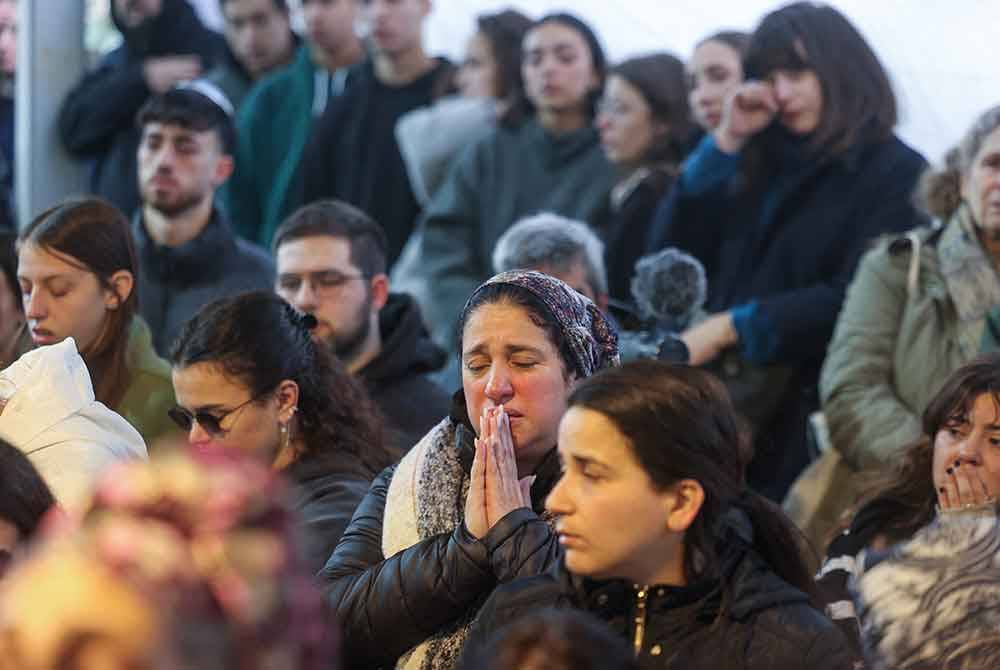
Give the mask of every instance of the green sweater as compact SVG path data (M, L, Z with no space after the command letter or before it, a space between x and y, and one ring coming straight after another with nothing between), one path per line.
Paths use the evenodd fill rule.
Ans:
M149 449L153 449L157 440L172 433L176 436L180 431L167 415L167 411L176 404L169 364L155 353L152 343L151 333L145 322L139 317L135 317L129 331L127 362L130 378L129 384L122 399L114 410L127 420L141 434Z
M224 207L236 231L245 238L268 248L275 229L296 205L296 171L311 129L316 67L312 61L308 46L302 45L291 65L267 77L252 89L239 108L237 115L237 147L234 173L222 190Z
M614 182L614 169L605 157L596 131L590 126L561 136L551 135L532 119L514 128L500 127L469 147L452 166L448 177L427 206L422 234L418 237L418 260L413 270L426 294L417 296L435 340L447 348L452 348L455 323L465 302L478 285L492 276L491 258L494 245L500 236L520 218L545 211L583 221L599 229L603 222L595 220L599 212L606 211L607 198Z

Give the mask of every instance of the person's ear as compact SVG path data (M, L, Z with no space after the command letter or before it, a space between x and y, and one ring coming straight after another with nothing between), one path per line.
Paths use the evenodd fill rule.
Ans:
M664 497L664 504L666 508L666 521L667 529L676 533L684 533L694 521L704 502L705 496L704 490L698 481L691 479L684 479L674 485Z
M370 281L369 286L373 311L378 312L384 307L388 300L390 291L390 281L388 276L382 272L373 276Z
M217 158L213 178L213 183L216 188L220 187L229 179L233 172L235 162L233 156L228 154L222 154Z
M105 289L104 294L104 301L106 309L113 311L116 310L127 301L134 288L134 276L129 270L120 270L112 274L108 281L109 288Z
M289 379L285 379L279 383L276 393L278 405L278 412L279 422L283 424L289 423L298 409L299 393L299 387L297 383Z

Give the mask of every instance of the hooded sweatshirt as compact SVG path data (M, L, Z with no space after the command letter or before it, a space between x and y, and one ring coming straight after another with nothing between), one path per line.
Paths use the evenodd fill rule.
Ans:
M147 457L146 446L141 436L126 420L96 400L87 367L78 353L73 338L68 338L59 343L32 350L0 373L0 396L7 401L0 415L0 437L21 450L41 474L58 502L70 513L82 513L86 507L91 490L98 477L111 465L122 460Z
M136 123L136 115L152 93L145 80L143 64L147 59L170 56L195 55L200 60L203 72L208 70L225 46L221 37L203 26L187 0L163 0L162 13L130 29L123 24L112 2L112 21L123 37L123 44L105 57L96 70L90 73L68 94L60 113L59 128L63 144L72 155L91 161L90 191L109 200L127 215L136 210L140 204L136 157L141 134Z
M380 353L359 372L367 387L372 398L388 421L387 445L399 458L414 445L449 412L451 401L450 394L430 379L429 374L440 369L446 361L446 353L431 340L423 321L419 308L413 298L405 294L390 294L389 300L380 312L379 321L382 344Z

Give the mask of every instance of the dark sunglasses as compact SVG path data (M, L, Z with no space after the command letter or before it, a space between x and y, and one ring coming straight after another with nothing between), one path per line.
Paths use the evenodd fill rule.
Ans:
M189 432L195 422L213 438L222 438L233 428L223 428L221 424L227 417L238 412L251 403L267 395L269 391L253 397L241 404L231 409L218 414L214 414L202 411L193 413L180 406L175 406L167 411L168 416L185 432Z

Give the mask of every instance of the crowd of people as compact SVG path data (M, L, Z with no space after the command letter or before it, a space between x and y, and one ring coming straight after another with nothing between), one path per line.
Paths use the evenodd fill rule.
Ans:
M797 2L777 7L748 32L726 29L701 38L691 54L653 53L609 63L596 28L569 11L531 17L511 9L479 16L460 64L429 54L421 38L431 0L222 0L224 35L206 29L187 0L109 0L121 41L64 99L57 129L68 151L90 167L89 188L19 223L14 220L11 160L17 0L0 3L0 668L146 670L179 668L493 670L652 668L987 669L1000 662L1000 571L1000 107L986 109L936 168L895 135L899 105L879 56L846 17L825 3Z

